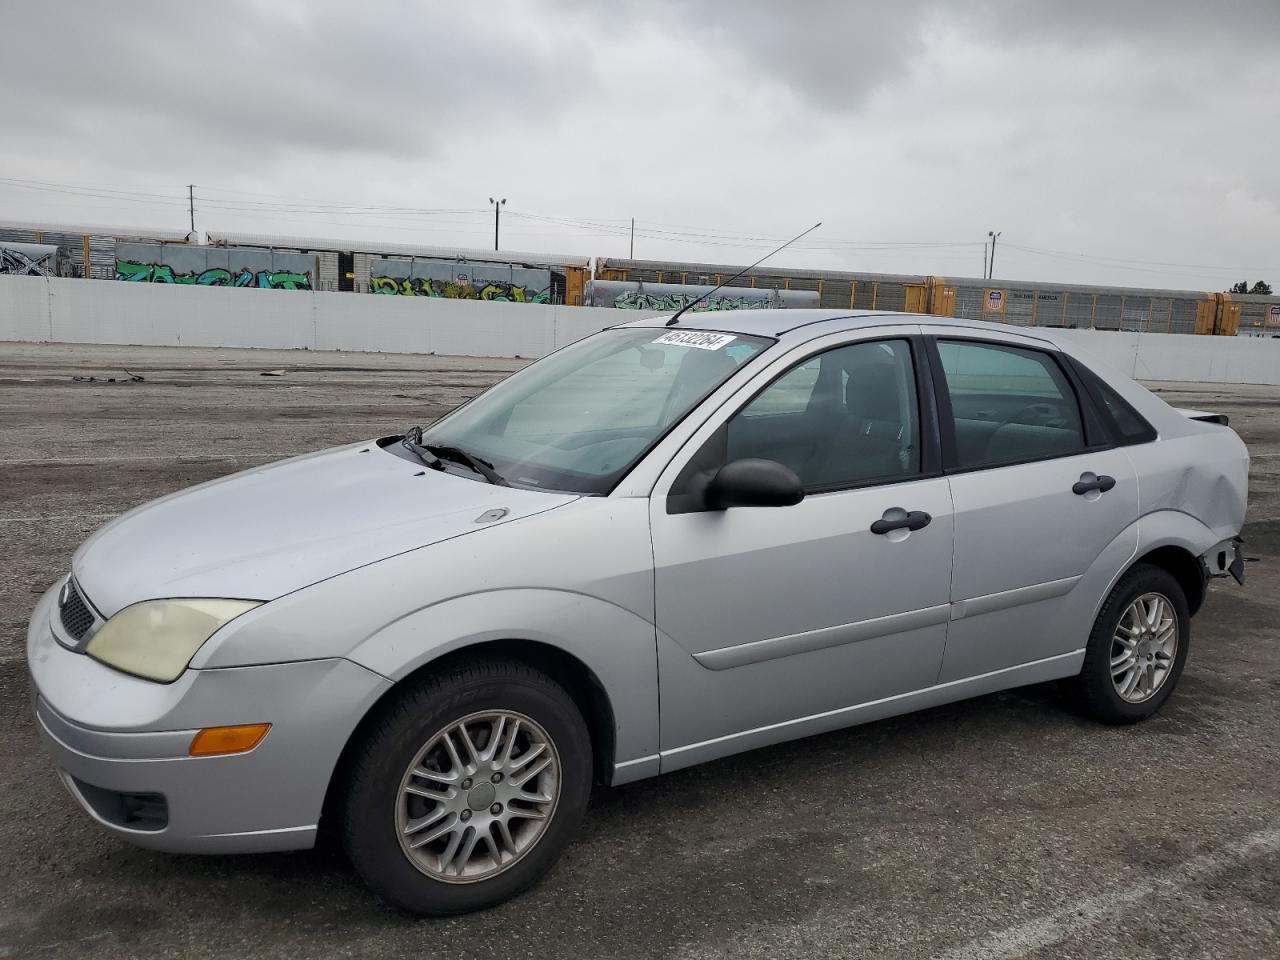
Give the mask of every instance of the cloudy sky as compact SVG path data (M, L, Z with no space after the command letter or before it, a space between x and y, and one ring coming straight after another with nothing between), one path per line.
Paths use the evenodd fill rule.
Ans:
M492 245L491 196L506 197L501 244L508 249L626 257L632 216L637 257L744 264L819 219L825 226L775 262L820 268L980 276L986 231L1001 230L996 277L1211 289L1246 278L1280 279L1280 0L1009 0L854 2L835 0L555 0L394 3L281 0L203 4L138 0L128 4L40 0L0 8L0 220L187 229L186 184L194 182L199 229L483 247Z

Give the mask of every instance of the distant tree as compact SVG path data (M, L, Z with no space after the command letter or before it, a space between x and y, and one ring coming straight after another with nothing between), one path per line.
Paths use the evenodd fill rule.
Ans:
M1256 282L1250 287L1247 281L1241 281L1232 286L1228 292L1235 294L1245 294L1268 295L1272 295L1272 287L1266 282L1261 280Z

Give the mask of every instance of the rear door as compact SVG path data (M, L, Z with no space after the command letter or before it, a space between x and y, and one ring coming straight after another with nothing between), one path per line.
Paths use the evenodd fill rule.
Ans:
M973 336L938 336L931 345L943 438L943 453L956 512L951 621L939 683L1057 658L1069 666L1083 649L1096 607L1112 579L1137 549L1137 476L1124 450L1114 447L1083 389L1056 349L994 332Z

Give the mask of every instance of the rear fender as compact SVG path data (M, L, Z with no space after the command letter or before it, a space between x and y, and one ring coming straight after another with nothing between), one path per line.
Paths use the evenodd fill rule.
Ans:
M1192 558L1199 558L1219 542L1213 530L1191 515L1173 510L1162 510L1141 517L1123 536L1131 536L1135 526L1137 548L1125 563L1112 569L1108 575L1097 562L1085 579L1093 583L1096 598L1089 621L1091 626L1105 601L1119 580L1143 558L1162 548L1176 548L1186 552Z

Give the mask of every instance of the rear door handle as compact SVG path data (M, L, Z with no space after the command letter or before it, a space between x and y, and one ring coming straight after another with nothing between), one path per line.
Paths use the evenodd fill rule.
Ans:
M1105 475L1095 475L1086 471L1072 487L1072 492L1077 495L1083 495L1093 491L1106 492L1110 490L1117 484L1113 477Z
M899 529L914 531L921 529L929 524L933 518L929 513L922 511L914 511L908 512L900 508L895 507L885 511L882 518L872 523L870 529L873 534L883 535Z

